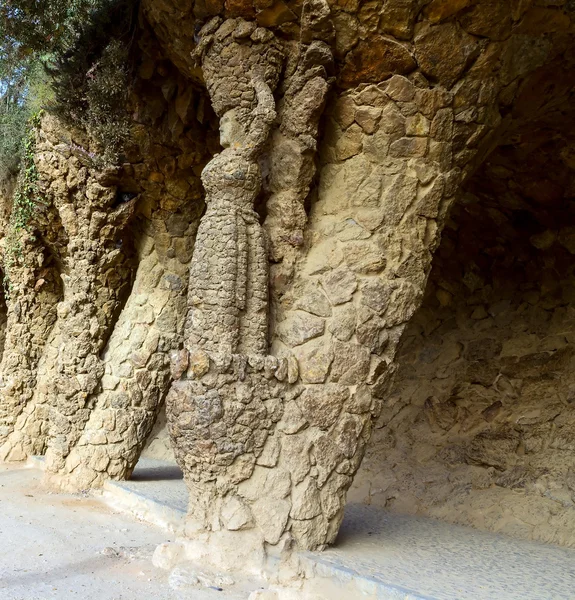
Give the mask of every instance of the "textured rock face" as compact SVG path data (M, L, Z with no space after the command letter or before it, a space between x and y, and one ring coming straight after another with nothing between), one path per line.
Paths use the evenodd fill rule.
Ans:
M350 492L351 497L402 512L423 514L527 538L573 546L575 542L572 477L573 457L569 440L573 438L572 299L573 284L572 247L569 241L574 216L569 201L574 188L564 141L558 133L552 143L547 137L545 152L533 149L532 140L538 129L534 128L517 138L516 146L497 152L468 185L469 192L454 209L435 260L423 305L407 328L399 350L399 370L393 390L377 424L362 467Z
M104 186L86 169L83 173L80 164L73 170L72 163L62 159L49 137L38 144L40 176L59 184L65 181L70 184L55 186L46 193L49 200L56 208L68 243L59 257L63 264L63 300L57 304L57 320L38 370L38 381L32 403L33 412L48 407L49 430L48 436L47 467L48 471L58 471L63 467L65 458L78 439L90 415L88 400L97 389L104 370L100 356L122 303L128 292L131 276L131 250L125 240L125 228L134 211L134 199L115 206L117 196L115 187ZM47 123L42 131L51 131ZM58 165L56 172L52 170L54 163Z
M355 65L348 70L365 81L387 80L340 94L327 111L326 129L322 145L320 183L299 251L277 255L271 278L271 346L273 357L286 357L287 383L282 364L270 359L266 382L258 383L265 357L232 355L245 338L235 315L230 317L231 330L210 340L205 334L187 334L188 352L178 356L173 366L188 377L173 386L167 410L178 459L190 482L191 500L188 533L193 539L212 531L225 539L224 531L253 530L270 545L291 537L302 547L317 548L333 541L342 516L345 494L362 459L374 417L379 414L395 368L395 353L405 326L421 302L431 259L447 214L462 184L491 148L503 128L496 97L519 72L507 72L499 79L487 76L491 67L478 60L482 44L455 22L436 27L422 25L415 38L415 60L377 74L364 73ZM257 274L257 268L235 258L242 253L228 244L235 262L247 270L246 276L235 267L232 276L220 278L233 284L218 302L236 303L238 281ZM217 95L224 87L209 68L203 73L217 113L231 109ZM225 34L242 39L255 29L241 21L222 24ZM193 259L205 264L222 251L214 241L211 256L200 249ZM192 323L197 306L207 305L190 283ZM204 182L208 195L225 192L208 177ZM540 65L541 56L526 57L525 71ZM294 164L286 161L281 175L285 178ZM289 377L289 358L298 366ZM245 200L253 202L251 192L243 191ZM353 82L342 78L339 85L350 86ZM430 87L424 75L439 83ZM208 274L212 287L219 277ZM267 515L274 512L273 529ZM283 385L274 382L278 371ZM208 210L204 223L214 218Z
M45 248L27 234L23 234L20 242L22 250L21 262L5 267L11 283L9 296L6 300L7 317L2 359L0 366L0 394L2 399L0 405L0 455L3 460L26 460L28 445L14 444L14 435L20 440L25 435L19 432L29 428L30 439L38 440L38 452L42 452L46 431L42 419L28 420L26 409L31 400L36 386L38 365L56 319L56 304L61 297L62 291L57 270Z
M44 120L38 147L38 165L48 214L39 214L37 247L49 257L23 260L23 274L10 277L15 289L8 303L8 319L14 306L14 319L36 319L42 326L17 325L10 328L3 360L20 371L14 376L5 368L6 393L17 400L2 402L6 425L2 453L9 460L23 460L29 454L47 453L50 480L66 488L79 489L100 485L108 477L128 477L137 461L169 386L169 352L180 345L186 306L188 264L202 207L199 178L194 174L194 167L203 160L206 136L197 134L202 125L190 118L190 109L201 99L164 63L154 43L144 36L141 42L145 52L133 101L135 113L134 141L128 148L129 163L114 171L103 172L93 165L83 138L77 139L54 120ZM130 216L129 228L117 229L117 224L106 222L115 216ZM26 301L41 316L19 310L24 292L32 299ZM92 207L103 197L112 207L105 212ZM54 265L55 255L68 266L60 276ZM27 352L30 343L45 344L45 351ZM53 286L49 277L64 281L64 290ZM14 392L10 386L13 380L20 386ZM32 270L35 263L46 268ZM171 89L166 101L164 89Z
M499 392L495 379L477 384L434 374L432 400L412 399L390 392L400 346L410 361L405 331L422 302L433 258L452 207L466 189L482 200L490 197L488 228L497 236L501 224L494 199L504 196L510 207L526 196L546 207L569 193L541 173L518 191L510 176L501 188L501 169L477 171L500 144L500 155L520 139L525 153L547 152L543 142L575 122L570 107L573 38L572 9L568 2L469 2L465 0L273 3L143 1L136 83L130 106L135 122L124 165L104 173L85 163L76 146L60 140L57 123L47 120L40 135L37 161L49 206L39 243L25 242L35 266L16 276L19 286L7 306L7 329L0 394L1 457L16 461L46 448L51 480L71 489L98 486L108 477L129 477L164 401L174 451L191 492L186 535L193 543L248 548L258 557L266 544L318 549L335 540L347 494L361 463L375 423L380 435L400 437L407 467L422 460L422 450L405 430L428 432L437 448L453 444L450 436L463 410L453 398L456 385L482 385L488 398ZM435 459L447 480L458 462L463 480L475 473L503 489L521 481L550 490L571 472L564 468L553 480L538 471L536 483L522 471L527 440L508 425L515 412L494 400L474 413L474 426L457 443L465 448L456 457ZM446 352L458 361L464 344L469 370L491 374L488 358L500 357L504 328L482 345L473 344L490 312L478 303L465 321L465 337ZM547 248L556 238L570 252L572 234L567 228L538 232L535 247ZM563 158L562 177L568 181L573 165L570 137L552 151ZM463 306L462 287L440 287L439 303ZM507 378L554 378L539 349L534 374ZM455 245L448 250L463 264L476 259ZM547 281L548 255L543 256L535 277ZM525 398L543 396L542 381ZM484 178L494 183L487 193L478 187ZM417 421L419 413L429 415L429 426ZM523 314L519 306L510 311L518 322ZM543 208L532 218L547 222ZM473 285L474 269L462 285Z
M141 122L129 165L125 165L117 180L129 197L136 194L136 212L128 239L134 240L137 267L129 294L107 338L101 357L102 372L99 376L98 385L88 400L88 417L63 462L51 469L51 481L65 488L80 489L100 486L105 479L129 477L149 436L168 389L170 378L169 355L181 345L186 306L189 263L202 208L199 181L192 168L203 159L203 150L197 142L199 125L189 120L189 106L194 103L193 93L185 86L168 101L179 113L168 123L156 105L165 102L165 94L159 91L167 86L176 87L177 78L160 64L155 73L146 72L136 104ZM149 69L144 58L141 69Z

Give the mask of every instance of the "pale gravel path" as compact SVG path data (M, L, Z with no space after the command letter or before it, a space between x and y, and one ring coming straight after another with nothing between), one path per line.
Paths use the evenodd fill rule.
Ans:
M37 469L0 466L0 600L69 600L246 600L248 593L247 588L220 591L191 588L175 591L170 588L167 581L167 572L154 568L151 562L152 552L158 544L170 539L170 534L160 529L114 511L94 498L50 493L40 485L41 473ZM101 553L106 548L112 548L116 550Z

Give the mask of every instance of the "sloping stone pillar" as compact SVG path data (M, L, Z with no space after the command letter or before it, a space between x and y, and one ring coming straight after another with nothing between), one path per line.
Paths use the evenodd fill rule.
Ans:
M96 169L89 168L72 155L72 146L61 143L62 130L54 119L45 117L37 146L37 162L43 193L57 212L65 235L65 242L56 248L62 266L63 298L57 305L57 319L38 366L34 396L25 406L20 429L15 429L6 441L3 452L8 456L17 448L19 457L43 452L48 440L47 467L49 471L61 468L63 459L79 435L90 413L91 396L99 384L104 368L100 357L131 281L132 266L130 252L121 236L134 208L134 199L118 203L116 188L104 181Z
M83 489L100 486L106 479L127 479L134 468L153 426L168 389L170 378L170 356L181 344L181 334L187 306L186 295L188 276L187 262L183 256L168 258L163 248L155 242L154 232L161 228L161 224L148 222L138 244L139 264L131 294L118 320L102 358L105 370L101 383L101 391L97 394L94 407L80 437L68 456L59 478L61 487L72 489ZM187 227L195 231L194 222ZM178 243L174 238L172 246Z
M172 364L176 380L167 399L168 421L176 454L191 492L186 532L195 553L207 559L238 550L258 559L264 546L295 542L300 548L317 549L334 542L343 516L346 493L361 462L370 433L395 370L395 352L404 327L420 303L434 251L450 207L463 180L491 147L491 135L501 124L490 81L484 85L484 94L458 98L444 86L430 86L424 78L396 75L377 85L364 85L343 94L331 105L321 154L322 168L317 201L313 204L299 252L282 254L289 259L275 266L271 282L273 309L270 356L264 349L263 305L248 319L257 343L240 327L244 294L252 286L263 301L259 235L250 234L248 223L257 231L257 222L247 220L240 211L250 210L259 186L257 166L248 156L267 136L250 145L249 123L268 112L261 109L258 78L234 80L237 98L250 98L252 112L232 121L219 94L230 89L224 73L248 73L255 27L243 21L216 21L203 30L204 74L215 109L222 120L222 140L231 144L206 167L203 177L209 207L200 227L191 272L186 348ZM243 59L233 45L245 44Z
M221 140L224 150L210 161L201 175L206 194L207 210L200 224L190 270L189 309L185 330L185 348L173 361L174 382L167 399L168 422L176 456L191 490L187 530L202 533L212 531L224 503L237 502L240 514L243 506L235 494L226 494L253 471L256 454L262 449L271 426L280 417L283 389L273 377L274 369L267 358L268 298L267 253L264 234L253 206L261 188L261 174L258 162L276 115L273 91L277 86L283 61L281 48L271 32L241 19L222 21L216 17L204 27L197 52L214 108L221 120ZM235 530L253 525L247 509L243 509L246 519L234 517Z
M301 548L316 549L334 542L343 516L346 493L363 457L374 417L378 415L395 370L395 352L405 326L420 303L433 254L448 212L466 172L472 170L478 147L459 156L453 140L455 121L452 93L440 88L420 87L398 74L381 84L368 86L344 94L329 108L318 195L310 213L304 248L297 263L293 282L277 296L272 351L276 356L291 354L296 357L300 375L285 403L283 413L268 444L274 460L257 466L251 479L240 486L246 496L253 496L268 512L281 501L286 503L285 528ZM271 477L274 485L261 485Z
M70 235L64 280L64 298L58 307L57 338L53 340L40 370L45 377L39 378L36 403L49 405L49 435L46 454L46 471L58 472L63 466L65 458L80 436L91 413L93 397L104 374L104 366L101 356L130 285L133 267L130 256L119 238L134 210L134 199L111 210L116 198L116 188L106 188L89 181L86 188L86 201L81 194L77 201L85 202L84 206L64 204L59 209L72 218L63 224L77 235Z
M56 318L56 305L61 295L61 284L58 273L53 264L48 264L46 250L38 238L24 231L16 242L20 250L18 260L4 261L8 293L6 297L7 315L4 349L0 366L0 461L24 461L28 456L19 441L25 437L42 439L45 434L44 422L28 423L25 408L32 398L36 384L37 367ZM15 430L19 433L7 444L8 439ZM30 429L26 436L21 431Z

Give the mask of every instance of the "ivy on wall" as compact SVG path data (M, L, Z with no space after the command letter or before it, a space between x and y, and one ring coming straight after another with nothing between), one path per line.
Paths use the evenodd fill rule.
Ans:
M33 238L32 220L40 202L38 183L38 173L34 158L37 132L39 128L42 115L41 111L32 116L28 121L25 135L22 142L21 163L15 190L12 199L12 209L5 238L4 253L4 290L8 301L13 290L10 275L15 266L24 264L22 241L22 236L26 234Z

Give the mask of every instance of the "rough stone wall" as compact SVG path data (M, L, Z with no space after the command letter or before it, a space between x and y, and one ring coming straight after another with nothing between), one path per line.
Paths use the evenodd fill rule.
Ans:
M88 166L72 153L72 149L63 143L61 126L47 117L43 124L37 148L39 177L45 184L45 196L48 203L56 208L66 237L66 245L57 248L62 267L63 299L57 306L57 320L39 366L35 395L27 410L35 421L41 415L49 420L47 462L48 469L58 469L80 434L90 412L88 400L97 387L103 371L100 354L109 336L113 323L129 289L132 268L130 243L122 239L127 222L133 214L134 201L117 203L117 188L104 180L97 170ZM36 437L28 442L41 451L44 440Z
M167 418L164 404L161 408L157 416L155 424L148 438L145 446L142 451L141 457L175 463L175 458L167 426Z
M575 542L575 465L574 358L575 314L573 308L575 287L572 196L575 192L571 142L558 135L542 135L542 130L532 126L495 154L469 185L469 191L453 211L435 260L424 302L405 331L398 352L399 372L377 424L365 458L349 496L352 500L366 502L400 512L425 515L526 538L573 546Z
M0 291L0 355L3 354L5 344L7 324L7 312L5 295Z
M50 224L54 217L53 211L48 210L31 231L22 231L15 235L3 237L5 287L8 292L6 299L6 330L0 372L0 457L4 460L16 461L25 459L28 455L30 440L39 440L38 451L42 452L46 431L45 419L29 419L27 409L32 399L36 387L38 366L57 318L56 306L62 295L62 286L53 254L42 242L42 232L51 230ZM5 233L9 223L4 222ZM6 260L7 253L12 254L11 258Z
M402 333L422 301L433 256L450 209L466 181L502 140L512 140L519 123L565 112L572 92L555 76L548 86L549 63L568 73L573 61L572 5L565 0L470 2L460 0L274 3L235 0L186 3L157 0L142 3L137 83L131 105L135 125L124 165L112 172L82 171L77 155L56 139L42 139L39 160L63 236L50 242L60 261L64 285L57 321L41 363L34 400L26 408L28 447L18 438L18 459L48 441L48 466L63 487L100 485L106 477L129 477L169 386L168 357L174 382L167 398L167 416L176 454L192 493L186 534L192 543L223 541L225 548L258 554L265 544L320 548L335 540L349 488L360 465L374 423L385 408ZM44 407L51 407L51 427L34 436L32 427L48 422ZM188 284L184 266L191 263L186 306L182 302ZM196 235L204 192L207 206ZM214 141L219 120L223 150Z
M192 491L187 533L192 539L233 541L232 531L242 530L245 540L261 537L269 544L294 539L301 547L318 548L334 540L342 517L346 493L362 459L374 417L380 413L395 366L395 353L404 328L421 301L431 263L448 210L458 194L460 186L497 143L514 118L504 119L525 77L552 57L552 43L513 25L525 15L507 8L506 30L483 42L474 28L488 9L475 10L470 21L452 17L460 10L434 2L434 9L419 14L422 21L412 31L412 45L394 44L375 33L382 18L376 5L374 22L365 28L365 42L346 55L339 73L338 85L354 89L337 95L329 107L320 155L322 167L317 195L312 201L304 238L286 262L280 252L271 267L271 357L233 355L234 343L219 352L201 337L191 335L187 350L172 363L178 383L173 385L167 411L176 453ZM204 35L246 39L256 25L237 20L235 32L231 20ZM212 71L203 71L218 116L224 117ZM207 276L208 284L227 293L228 267L221 281ZM248 263L229 276L234 282L251 274ZM232 257L241 254L241 242L233 242L232 228L228 233ZM283 207L290 215L290 202L272 206L277 216ZM217 190L214 180L204 180L208 195ZM237 171L238 183L246 180L247 165ZM196 302L192 283L190 308L193 316ZM221 195L228 174L222 167ZM224 56L235 67L235 52ZM372 48L386 49L376 60ZM307 9L301 11L302 31ZM233 340L239 330L231 323ZM270 406L261 406L267 393ZM280 416L272 408L281 403ZM201 293L198 306L206 307ZM246 201L253 201L251 186ZM564 50L564 39L555 50Z

